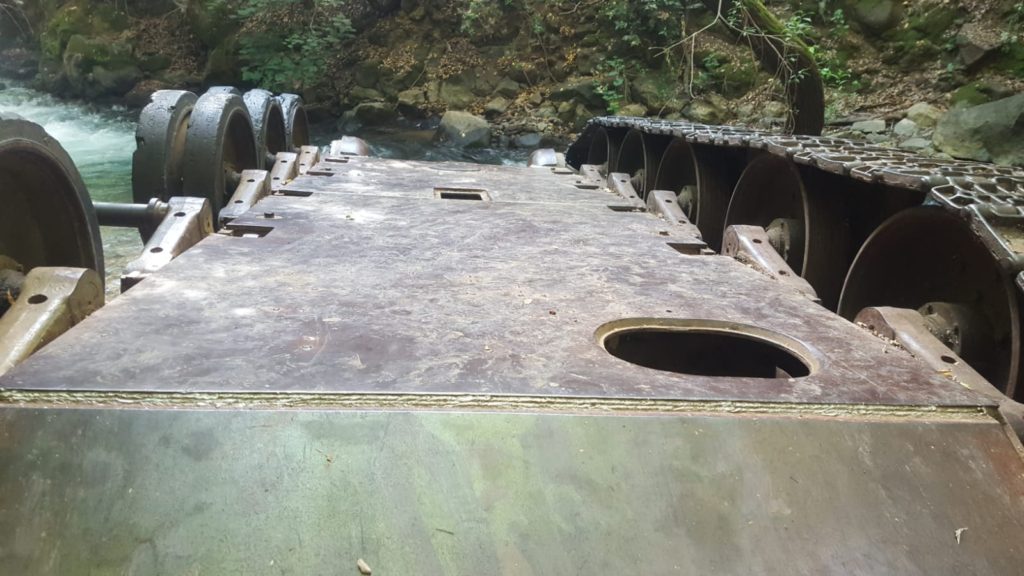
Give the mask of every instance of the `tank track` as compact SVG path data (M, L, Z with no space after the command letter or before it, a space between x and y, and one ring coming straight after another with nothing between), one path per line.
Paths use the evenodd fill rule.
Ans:
M600 129L636 130L649 135L679 138L691 144L765 152L788 159L795 163L866 183L926 193L925 203L936 204L969 219L973 229L1008 272L1017 273L1017 285L1024 291L1024 169L969 161L936 159L905 151L847 139L816 136L786 135L746 128L629 117L610 116L591 119L566 154L566 162L577 169L585 163L590 145L596 131Z

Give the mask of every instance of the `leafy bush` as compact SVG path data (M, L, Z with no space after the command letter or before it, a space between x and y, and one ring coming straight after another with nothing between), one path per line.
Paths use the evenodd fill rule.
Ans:
M344 12L344 0L237 0L234 4L234 17L241 25L238 48L242 64L242 80L275 91L297 91L319 82L326 71L327 60L324 55L337 48L354 34L351 22Z

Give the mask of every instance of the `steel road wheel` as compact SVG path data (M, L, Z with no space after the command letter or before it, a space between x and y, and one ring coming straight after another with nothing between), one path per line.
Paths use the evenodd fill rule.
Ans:
M284 117L286 129L286 140L289 146L289 151L297 151L301 146L308 145L310 141L308 121L301 96L293 94L282 94L277 97L280 104Z
M192 92L174 90L162 90L154 93L149 104L141 112L136 133L137 148L133 155L132 170L132 194L134 203L146 203L154 197L166 202L171 196L182 196L182 175L185 145L188 123L197 98Z
M232 86L211 86L206 90L205 94L231 94L241 96L242 94L240 90Z
M836 308L850 257L850 237L846 222L842 218L842 191L824 184L824 174L819 171L804 171L787 159L763 153L751 161L736 184L726 215L725 226L740 224L763 226L768 231L774 246L794 271L814 287L824 306L832 310Z
M104 273L102 245L97 218L91 200L79 173L64 149L38 125L13 115L0 115L0 207L0 255L17 263L26 271L38 266L62 266L93 269L102 277Z
M619 155L619 148L626 133L625 129L599 127L595 131L589 147L586 164L604 166L604 175L617 171L616 165Z
M218 213L237 186L241 172L246 169L255 169L258 165L255 140L249 114L241 97L231 94L205 94L197 100L188 129L185 147L185 170L183 195L208 198L214 214Z
M660 162L653 189L669 190L675 193L680 206L701 232L703 238L713 250L720 251L726 215L731 195L745 160L736 151L711 148L697 144L691 144L680 138L676 138L668 145Z
M271 92L260 89L254 89L245 93L243 98L252 122L257 151L258 168L262 169L272 165L277 152L286 151L287 135L283 112L278 101Z
M646 199L648 192L654 188L657 174L664 152L671 141L671 136L647 134L639 130L631 129L626 134L621 144L615 171L629 174L631 178L631 183L638 196L642 199Z
M965 344L960 356L993 385L1017 401L1024 399L1020 361L1021 342L1019 301L1013 282L1002 270L997 259L984 245L964 217L935 206L923 206L901 211L878 227L861 248L848 272L838 310L841 315L852 320L864 307L887 306L915 309L939 308L936 303L950 304L970 311L971 315L982 320L964 324L965 333L957 336Z

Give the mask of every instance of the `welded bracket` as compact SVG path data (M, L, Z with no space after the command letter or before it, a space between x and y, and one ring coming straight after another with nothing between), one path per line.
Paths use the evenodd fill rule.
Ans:
M999 402L999 411L1018 436L1024 442L1024 405L1007 398L1013 391L1001 391L977 372L929 330L925 319L917 310L891 307L869 307L860 311L853 322L866 328L880 337L897 342L910 353L923 361L934 370L951 378L966 387Z
M141 256L128 264L121 277L121 291L124 292L153 273L161 269L173 259L213 232L213 216L210 204L206 199L190 197L173 197L169 200L170 210L150 240L144 247Z
M218 216L219 226L222 227L243 214L262 199L270 194L270 173L263 170L244 170L241 175L241 181L226 206L222 208Z
M319 147L315 146L302 146L298 155L298 175L305 175L319 160Z
M659 216L669 223L679 227L684 235L693 238L684 251L679 243L674 243L673 247L682 252L700 254L706 251L707 245L702 239L701 232L688 218L678 203L676 194L668 190L652 190L647 199L647 211Z
M92 269L63 267L35 267L26 274L19 297L0 319L0 375L6 372L102 306L104 302L103 281L99 274Z
M723 255L730 256L786 284L815 302L820 302L815 290L806 280L797 275L771 244L767 233L764 228L758 226L742 225L733 225L726 228L723 237Z
M298 154L290 152L278 152L275 158L275 161L270 171L269 178L270 193L277 194L286 185L298 175Z
M630 174L620 173L610 173L607 178L607 186L613 191L624 199L628 204L628 208L640 211L646 210L646 205L636 192L630 181L631 179Z

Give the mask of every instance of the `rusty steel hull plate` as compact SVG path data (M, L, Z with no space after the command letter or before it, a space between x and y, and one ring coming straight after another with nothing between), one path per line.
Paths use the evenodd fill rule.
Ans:
M641 417L375 412L164 411L4 409L0 411L0 536L0 559L11 574L353 573L360 557L379 574L629 574L640 570L654 574L1019 574L1024 513L1024 469L1017 455L996 449L1007 439L997 424L976 422L858 422L779 418Z

